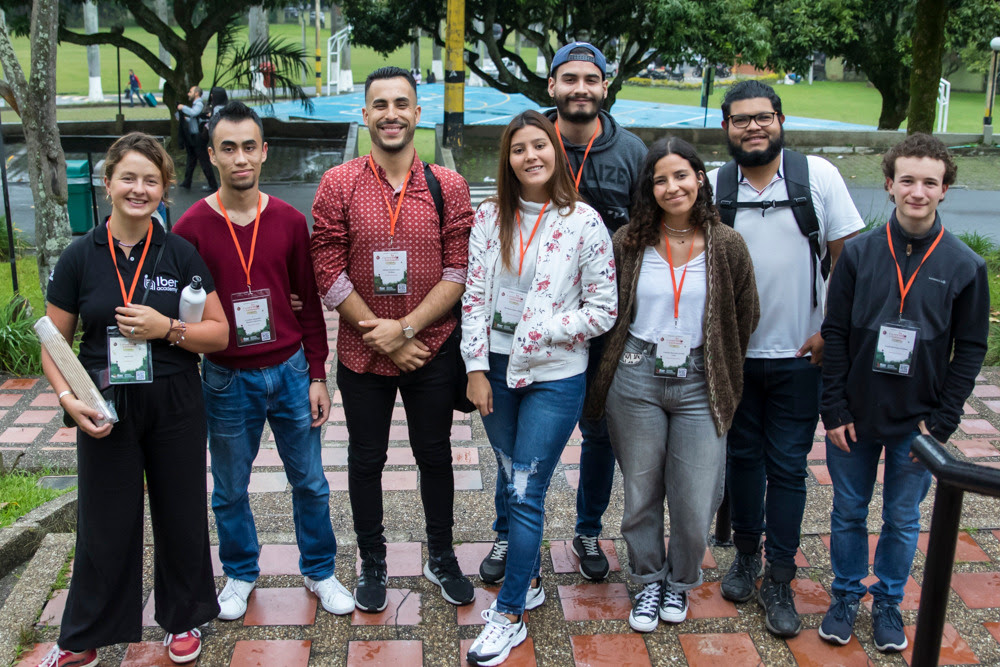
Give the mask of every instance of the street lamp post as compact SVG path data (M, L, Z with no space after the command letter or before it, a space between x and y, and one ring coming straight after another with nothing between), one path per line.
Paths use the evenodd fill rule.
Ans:
M998 73L998 56L1000 56L1000 37L996 37L991 40L990 45L993 52L992 54L986 89L986 102L984 118L983 141L985 145L993 145L993 137L992 118Z

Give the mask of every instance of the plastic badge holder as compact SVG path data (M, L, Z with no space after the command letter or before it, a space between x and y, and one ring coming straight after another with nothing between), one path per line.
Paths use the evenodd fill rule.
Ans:
M88 373L81 364L64 337L48 316L44 316L35 323L34 328L41 342L68 383L75 396L92 409L100 413L101 417L95 421L99 425L106 423L117 424L118 418L114 407L104 399Z

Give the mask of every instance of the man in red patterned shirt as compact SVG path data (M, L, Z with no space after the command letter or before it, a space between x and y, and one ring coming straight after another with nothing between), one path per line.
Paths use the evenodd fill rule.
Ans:
M442 221L412 141L420 115L414 79L405 69L384 66L366 79L363 118L371 133L372 153L326 171L317 192L312 211L315 221L310 249L319 293L326 306L339 312L337 384L342 394L349 436L348 457L349 492L362 565L354 595L358 609L374 613L386 608L386 572L381 477L387 457L390 424L397 390L401 394L406 414L410 444L419 469L430 558L423 571L450 603L461 605L473 601L474 587L462 574L452 548L454 484L450 440L458 348L457 321L450 311L464 291L469 235L473 214L467 182L457 173L435 165L431 167L445 203Z

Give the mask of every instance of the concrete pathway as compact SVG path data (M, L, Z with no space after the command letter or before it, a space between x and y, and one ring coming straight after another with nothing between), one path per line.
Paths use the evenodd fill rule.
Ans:
M908 665L910 653L884 656L873 647L868 607L859 613L855 640L837 649L819 640L816 630L830 601L829 514L832 495L821 428L809 458L808 501L794 590L805 628L799 637L788 641L774 639L764 630L762 612L754 602L737 606L721 598L719 582L733 559L733 548L711 547L704 557L705 583L692 594L689 621L640 636L627 625L631 596L638 590L625 577L628 555L619 530L622 507L621 478L617 477L602 544L613 566L607 581L592 584L581 578L567 541L572 540L580 447L578 431L565 450L548 495L543 567L547 603L528 615L529 639L513 653L507 665L678 665L735 667L765 665ZM420 573L426 553L416 466L406 440L405 415L397 403L384 482L386 503L390 604L384 613L341 618L328 615L301 586L291 518L291 497L270 433L266 431L251 479L251 499L262 544L262 574L243 621L215 622L206 625L201 667L286 667L362 665L459 665L482 623L479 613L495 598L498 589L478 582L475 604L458 609L447 603ZM940 664L1000 664L1000 505L997 500L966 496ZM0 448L6 457L24 451L23 465L75 468L74 429L62 428L56 398L44 378L0 379ZM492 495L497 467L477 416L457 415L452 433L456 483L456 547L463 570L473 576L491 541ZM340 393L335 391L331 422L324 427L323 461L332 487L331 512L339 544L337 576L350 589L356 581L357 563L346 485L346 429ZM1000 368L983 371L950 449L960 458L1000 468ZM128 667L169 665L161 643L163 632L152 620L151 534L147 525L143 643L102 648L101 665ZM41 643L21 656L20 666L33 667L57 637L66 591L60 589L38 611ZM903 607L904 623L912 644L928 535L923 533ZM881 487L878 483L869 528L878 531ZM336 344L337 315L327 314L331 348ZM924 506L923 530L928 530L932 491ZM225 580L216 560L219 587Z

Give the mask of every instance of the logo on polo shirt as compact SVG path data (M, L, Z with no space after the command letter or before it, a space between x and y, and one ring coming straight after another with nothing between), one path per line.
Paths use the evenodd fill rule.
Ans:
M161 276L157 276L151 279L146 273L144 276L143 285L146 290L162 292L178 292L178 280Z

